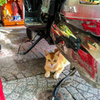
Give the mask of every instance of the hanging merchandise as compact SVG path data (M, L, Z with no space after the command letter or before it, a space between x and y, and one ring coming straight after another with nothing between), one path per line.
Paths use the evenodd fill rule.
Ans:
M3 4L7 4L7 0L0 0L0 6L3 6Z

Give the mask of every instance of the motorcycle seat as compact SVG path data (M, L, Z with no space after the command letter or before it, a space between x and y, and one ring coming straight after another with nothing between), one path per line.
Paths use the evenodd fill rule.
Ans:
M29 29L36 32L40 30L45 30L46 26L46 24L35 24L33 25L28 25L28 29Z

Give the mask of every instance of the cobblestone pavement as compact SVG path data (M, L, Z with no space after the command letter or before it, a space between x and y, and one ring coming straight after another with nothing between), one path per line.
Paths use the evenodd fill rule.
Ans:
M46 90L51 90L53 91L57 83L69 73L69 65L67 66L66 67L60 76L60 78L56 80L54 79L53 78L52 73L50 78L45 78L44 75L45 72L43 67L45 62L44 54L43 50L47 50L52 52L52 50L56 47L52 45L51 46L43 39L27 54L23 56L21 55L16 54L19 44L26 40L25 28L21 29L15 29L1 28L0 31L0 42L2 45L2 49L0 53L0 76L2 80L3 84L3 89L6 99L7 100L40 100L38 96L40 93ZM76 72L74 76L72 81L67 85L67 82L66 82L60 87L59 92L59 93L63 95L63 99L61 100L100 100L100 90L92 87ZM22 46L21 51L22 52L26 50L30 44L31 43L27 43ZM47 99L50 100L52 99Z

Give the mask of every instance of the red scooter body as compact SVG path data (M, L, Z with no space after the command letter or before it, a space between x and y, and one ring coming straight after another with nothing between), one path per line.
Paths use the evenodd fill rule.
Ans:
M66 58L71 62L72 66L76 66L75 67L83 78L90 84L95 87L98 88L100 88L100 71L100 37L99 39L100 34L99 30L100 30L99 24L100 24L98 20L93 20L97 18L92 18L92 15L90 19L84 19L87 17L83 16L78 16L76 12L72 11L74 12L67 11L69 12L62 12L67 10L64 9L64 6L68 3L73 1L67 0L66 1L62 6L63 10L60 11L62 11L58 16L59 21L54 21L56 22L52 24L52 28L51 35L54 42L59 49ZM80 46L77 50L76 52L75 47L76 49L78 44L75 42L78 38L82 41L80 41ZM79 22L82 24L78 26L77 23L77 22ZM74 6L74 9L77 8L78 4L77 6ZM83 9L85 5L82 5ZM76 0L77 2L79 1L77 0ZM88 10L90 10L89 7ZM96 6L98 5L93 5ZM90 13L92 13L91 11ZM76 17L77 15L77 19ZM79 5L80 7L80 4ZM79 12L78 13L79 15ZM60 40L62 41L59 41Z

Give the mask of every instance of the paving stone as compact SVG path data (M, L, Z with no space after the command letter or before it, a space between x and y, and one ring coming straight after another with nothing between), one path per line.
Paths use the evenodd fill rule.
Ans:
M30 77L34 75L28 70L26 71L22 71L22 72L25 77Z
M26 88L27 91L34 92L34 94L37 90L37 86L32 85L28 85Z
M18 72L20 71L15 69L17 68L12 67L14 68L9 67L11 68L5 72L10 73L14 75L15 73L14 74L15 70Z
M89 87L93 87L88 83L85 84Z
M86 84L86 81L83 79L75 75L73 80L74 80L82 84Z
M36 75L36 77L38 81L45 80L46 80L44 74L40 74L42 75Z
M78 72L77 70L75 73L76 76L81 77L79 73Z
M14 91L17 93L21 94L25 91L26 87L22 86L17 86Z
M63 72L66 76L67 75L69 74L69 70L67 69L68 70L64 69Z
M84 91L88 91L89 87L88 89L88 86L80 84L77 86L77 89L80 89Z
M19 74L15 76L18 78L19 79L24 78L23 74Z
M69 94L68 95L64 95L64 100L74 100L76 99L72 99L74 98Z
M37 93L36 91L37 94L41 92L42 90L43 92L43 88L37 88Z
M62 72L59 77L61 79L65 78L66 77Z
M3 90L4 94L8 95L12 93L13 90L5 88L3 88Z
M50 82L49 84L48 82L48 87L50 87L54 88L57 84L57 83Z
M8 68L2 67L0 70L1 72L5 72L9 69Z
M21 81L19 80L13 80L15 81L10 81L6 82L6 85L7 84L17 84L18 81ZM4 85L5 82L3 83ZM24 79L23 78L23 80L24 80Z
M34 93L29 91L25 91L23 95L22 94L22 98L24 98L30 100L34 99L35 97L34 98Z
M50 87L47 87L46 91L47 90L52 90L53 92L54 88Z
M27 84L33 85L36 86L37 84L37 80L35 76L27 78Z
M9 97L14 100L18 100L18 99L20 95L19 93L13 92Z
M13 99L9 97L7 98L5 99L7 100L13 100Z
M14 89L16 88L16 84L7 84L4 88L13 90Z
M22 100L27 100L27 98L22 98Z
M23 100L20 96L18 99L19 100Z
M86 92L83 91L78 89L79 92L86 98L94 97L93 96L93 94Z
M76 100L85 100L85 98L79 93L75 93L77 94L73 94L73 96L75 99Z
M17 70L15 70L13 71L14 75L20 74L19 73L19 71ZM11 73L12 73L12 72L11 71Z
M21 90L25 89L26 86L27 88L27 84L23 83L19 84L21 85L17 84L17 87L24 88Z
M88 98L87 100L100 100L96 97L90 97L92 98Z
M45 57L45 55L44 51L39 52Z
M1 76L1 81L4 82L6 81L6 79L2 77Z
M42 56L41 53L37 52L34 52L37 57L42 58L43 58L43 54Z
M37 88L37 94L45 90L47 90L47 87L40 87L42 88Z
M12 61L14 60L10 61L9 63L5 63L3 66L3 67L8 68L15 64L16 63Z
M68 84L74 87L76 87L80 84L75 81L73 81Z
M56 83L57 81L53 78L46 78L47 82L50 83Z
M16 79L16 77L12 76L10 77L5 78L8 79L5 81L11 81Z
M78 90L77 92L76 88L70 86L66 86L66 88L72 95L76 93L78 93Z
M6 78L8 78L14 76L10 73L6 73L5 71L4 76Z
M39 81L38 79L38 85L39 89L41 87L47 87L47 82L48 81L44 80Z
M66 88L60 88L60 90L58 90L64 94L69 94L69 93Z
M100 100L100 95L97 95L97 98Z
M2 63L4 65L4 66L10 62L9 66L10 65L14 64L14 62L12 58L11 57L7 57L3 59ZM6 63L3 63L4 62L6 61Z
M90 87L89 88L88 92L94 94L96 94L97 96L98 92L98 89Z
M30 60L30 57L32 59L36 58L34 59L38 58L34 53L30 52L29 54L28 52L27 58L28 56ZM25 60L24 59L24 61L25 61Z

